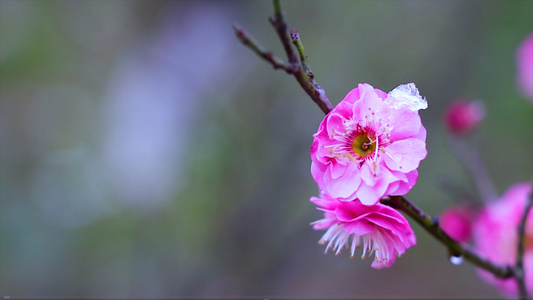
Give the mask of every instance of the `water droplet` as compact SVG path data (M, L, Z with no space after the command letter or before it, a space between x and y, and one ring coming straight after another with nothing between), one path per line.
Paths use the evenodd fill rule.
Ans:
M460 265L463 261L463 257L461 256L450 256L450 262L455 265Z

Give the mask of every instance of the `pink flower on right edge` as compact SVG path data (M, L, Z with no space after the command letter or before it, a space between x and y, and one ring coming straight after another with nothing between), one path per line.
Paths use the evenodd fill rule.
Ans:
M518 48L516 55L517 71L517 83L523 94L531 100L533 101L533 33L530 33L524 40Z
M369 206L363 205L358 199L347 202L333 198L325 192L321 192L320 197L313 197L309 200L317 205L319 210L324 211L324 218L311 223L315 230L328 229L318 243L327 244L326 251L331 247L337 256L343 248L349 249L352 259L355 255L356 249L362 248L362 258L374 254L374 260L370 267L378 269L392 266L397 256L401 255L410 247L416 244L416 238L408 222L402 214L390 207L379 203Z
M516 262L517 247L518 241L517 227L520 223L522 218L527 198L531 192L531 183L525 182L513 185L498 201L489 204L479 213L473 225L473 237L477 250L486 258L496 264L514 266ZM523 259L524 266L526 287L529 294L533 295L533 210L528 213L525 231L525 251ZM501 279L482 269L478 269L478 273L482 279L498 288L504 294L511 297L518 295L518 286L515 278L505 279Z
M414 186L418 177L417 169L421 160L426 157L426 130L422 124L418 111L427 108L427 103L413 83L397 86L388 94L367 84L360 84L347 95L322 121L314 138L311 150L311 172L320 189L325 191L333 197L345 201L359 199L363 205L373 205L386 195L404 195Z

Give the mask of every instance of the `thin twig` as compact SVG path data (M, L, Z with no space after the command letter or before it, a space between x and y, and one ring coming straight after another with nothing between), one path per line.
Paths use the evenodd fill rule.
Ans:
M291 37L292 43L296 48L300 57L300 62L303 69L303 70L312 82L314 79L314 75L311 70L307 60L307 56L305 53L303 45L300 39L299 34L295 29L291 29Z
M291 28L291 38L293 43L297 49L300 57L300 61L305 78L299 81L301 85L311 97L315 102L322 110L326 114L331 111L333 107L330 102L326 95L325 90L321 86L317 84L316 80L314 79L314 75L310 67L305 53L304 48L297 31Z
M300 40L300 48L295 44L299 52L301 58L299 62L296 54L290 43L295 41L294 36L289 37L287 30L287 25L283 16L284 14L281 8L280 1L278 0L273 0L274 16L270 18L270 22L275 29L281 41L287 55L290 64L297 66L298 70L293 74L300 85L310 97L320 108L325 114L329 113L333 108L333 107L326 95L324 89L316 83L313 76L307 76L312 73L307 62L307 57L304 52ZM302 66L299 64L305 59L306 65L302 64ZM294 28L291 32L295 32ZM305 69L305 68L307 68L307 73Z
M298 61L297 55L296 54L291 46L291 41L287 31L287 25L283 17L284 14L281 8L280 1L278 0L273 0L274 16L269 18L270 23L271 23L278 35L281 41L287 56L290 64L294 65L296 69L300 68Z
M233 27L238 38L242 43L250 48L258 55L269 62L275 69L284 69L287 73L292 74L297 71L297 68L283 60L278 58L274 56L272 52L268 50L258 43L253 37L249 35L245 29L235 24Z
M447 247L451 256L462 257L476 266L486 270L501 278L509 278L515 276L513 268L509 266L498 266L493 264L489 261L479 256L468 246L460 244L454 240L439 227L438 219L429 216L409 201L404 196L390 196L381 200L382 203L404 212L408 215L439 241Z
M301 65L296 53L292 47L292 40L287 31L287 25L283 17L283 12L280 5L279 0L273 0L274 12L274 16L270 18L270 22L276 31L282 43L288 58L288 63L274 56L272 52L267 50L256 41L241 27L234 25L234 29L237 36L242 43L250 48L261 57L269 62L276 69L283 69L288 73L294 75L299 84L310 97L320 108L326 114L333 109L333 107L326 95L325 90L320 86L316 82L313 78L311 71L307 63L305 72ZM301 53L307 60L303 50L303 46L301 46Z
M480 156L479 152L475 149L469 146L464 139L457 137L452 137L453 139L450 143L450 148L452 152L467 170L475 185L481 198L484 203L489 203L495 200L497 196L493 183Z
M526 234L525 229L528 215L532 208L533 204L533 190L532 190L526 200L524 211L521 221L518 227L518 236L517 257L515 269L517 283L518 283L520 298L523 299L528 299L528 294L525 282L525 275L524 271L523 258L525 250L525 239Z

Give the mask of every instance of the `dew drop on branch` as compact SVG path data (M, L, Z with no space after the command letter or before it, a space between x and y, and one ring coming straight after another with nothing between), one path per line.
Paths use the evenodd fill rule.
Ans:
M450 256L450 262L455 265L460 265L463 261L463 257L461 256Z

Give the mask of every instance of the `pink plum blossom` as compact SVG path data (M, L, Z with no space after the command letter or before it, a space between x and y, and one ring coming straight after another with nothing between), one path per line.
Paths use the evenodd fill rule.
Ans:
M476 247L482 256L496 264L514 266L516 263L516 259L518 239L517 228L522 219L527 198L531 192L531 183L529 182L514 184L502 197L501 199L488 205L480 212L473 225L473 235ZM533 212L530 211L527 218L525 230L525 251L523 259L524 266L526 287L530 295L533 294ZM482 269L478 269L478 273L482 279L498 288L503 293L511 297L518 295L518 286L515 278L501 279Z
M480 101L468 102L462 99L457 99L447 109L444 115L444 122L449 132L455 135L469 135L480 123L484 116L484 106Z
M533 33L530 33L524 40L518 48L516 55L517 71L517 83L523 94L531 100L533 100Z
M380 203L371 206L363 205L358 199L347 202L333 198L325 192L320 192L320 198L314 196L309 200L317 205L319 210L324 211L324 218L311 223L315 230L328 229L318 243L327 244L326 251L330 248L338 255L344 247L349 250L352 259L355 255L356 249L362 248L362 258L374 254L374 260L371 266L377 269L391 266L397 257L404 253L406 249L416 244L416 238L407 220L396 210Z
M451 237L458 242L467 242L471 237L471 224L475 215L475 212L471 205L457 205L449 208L444 211L441 216L439 224L444 231Z
M388 94L367 84L360 84L347 95L324 119L319 126L311 148L311 172L320 189L325 191L333 197L343 201L358 199L365 205L372 205L385 195L405 195L414 185L418 177L417 167L427 154L425 141L426 137L426 130L422 125L418 110L427 108L427 101L420 96L415 84L411 83L398 86Z

